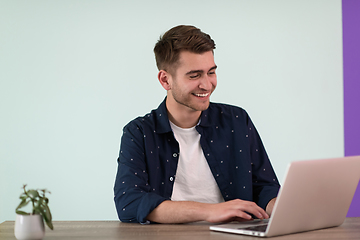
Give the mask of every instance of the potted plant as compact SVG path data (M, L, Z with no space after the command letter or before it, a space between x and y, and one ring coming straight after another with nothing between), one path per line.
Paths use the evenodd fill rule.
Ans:
M52 216L48 204L49 201L45 194L50 192L45 189L35 189L26 190L27 185L23 185L23 192L20 196L21 201L16 210L16 218L14 232L17 239L41 239L45 236L44 220L48 227L53 231ZM32 207L32 212L27 212L20 210L22 208L28 205L31 201Z

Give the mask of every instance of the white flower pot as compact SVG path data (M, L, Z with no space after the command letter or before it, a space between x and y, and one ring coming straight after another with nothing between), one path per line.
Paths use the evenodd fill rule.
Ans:
M43 239L45 234L44 222L43 221L42 216L38 215L23 215L17 214L16 217L14 230L15 236L18 240Z

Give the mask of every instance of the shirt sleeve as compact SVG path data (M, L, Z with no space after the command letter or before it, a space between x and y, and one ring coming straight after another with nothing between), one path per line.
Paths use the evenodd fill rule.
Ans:
M148 176L145 156L144 135L140 125L139 127L135 120L124 127L122 136L118 161L118 168L114 188L114 199L119 219L123 222L138 222L143 224L148 222L146 218L150 212L166 199L163 197L151 191L151 188L148 183Z
M280 186L277 178L267 154L258 132L252 122L250 118L248 120L248 125L250 141L250 150L252 167L253 189L253 198L256 203L265 210L269 201L277 196Z

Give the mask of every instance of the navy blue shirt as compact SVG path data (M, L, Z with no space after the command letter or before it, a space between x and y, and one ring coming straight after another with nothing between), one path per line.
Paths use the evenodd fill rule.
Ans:
M127 124L123 130L118 161L118 169L114 187L114 199L119 219L123 222L137 222L144 223L148 222L146 218L148 214L162 202L171 198L180 151L178 143L175 139L169 121L166 106L165 99L158 108L142 117L138 117ZM200 143L205 157L225 201L236 199L246 200L255 202L264 209L269 201L277 195L280 186L259 135L246 111L241 108L224 104L210 103L209 108L202 112L199 125L195 127L201 136Z

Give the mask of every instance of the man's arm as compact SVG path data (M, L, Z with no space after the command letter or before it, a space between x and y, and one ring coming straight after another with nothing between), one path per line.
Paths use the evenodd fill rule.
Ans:
M253 199L258 205L267 210L268 205L269 207L269 213L271 213L275 200L272 200L277 197L280 186L275 173L265 149L259 134L256 129L249 116L248 117L248 122L250 145L251 160L252 166L253 190Z
M223 222L248 220L252 219L251 214L260 219L269 218L269 215L261 208L253 202L238 199L216 204L194 202L188 201L164 201L159 205L147 216L147 220L159 223L183 223L201 221L206 221L214 223Z
M135 119L124 127L121 143L118 161L118 170L116 176L114 187L114 199L116 208L119 218L122 222L135 222L146 223L146 216L162 202L169 198L167 198L158 194L153 191L153 187L148 182L148 177L145 153L144 140L144 133L138 119Z

